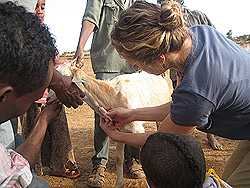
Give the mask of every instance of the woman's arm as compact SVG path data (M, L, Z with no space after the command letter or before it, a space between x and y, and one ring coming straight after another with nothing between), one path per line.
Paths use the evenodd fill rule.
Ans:
M169 114L170 110L170 108L171 102L158 106L154 107L138 108L131 111L131 116L133 117L133 121L163 121L165 117Z
M106 134L110 137L115 141L131 145L140 146L144 145L148 137L149 136L155 132L139 133L130 133L120 132L119 130L115 129L112 123L113 122L106 122L102 121L101 125L102 129L106 132ZM162 122L158 131L158 132L162 132L178 134L191 134L193 130L196 127L192 126L181 126L176 124L171 120L170 115L167 115L167 116Z
M111 109L107 114L112 120L116 128L117 127L122 127L127 124L133 121L161 121L167 116L170 111L170 103L166 103L166 104L160 106L152 107L141 108L133 109L121 108L123 107Z

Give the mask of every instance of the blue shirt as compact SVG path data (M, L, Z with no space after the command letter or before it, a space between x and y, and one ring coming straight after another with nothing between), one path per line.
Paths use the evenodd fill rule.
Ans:
M183 79L180 85L177 87L172 96L173 102L171 106L171 118L176 124L188 126L192 126L196 125L200 130L218 135L224 137L234 139L250 139L250 54L235 43L218 32L213 28L209 26L195 26L190 29L192 34L192 50L186 62Z

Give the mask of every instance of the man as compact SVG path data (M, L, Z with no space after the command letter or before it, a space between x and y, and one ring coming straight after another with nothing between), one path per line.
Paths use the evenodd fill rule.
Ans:
M93 69L97 79L105 80L110 79L122 74L134 73L133 69L129 67L124 59L122 59L112 45L110 35L116 21L121 11L130 6L134 0L88 0L86 6L85 13L83 17L81 32L77 49L75 56L78 62L78 65L83 66L83 49L91 33L94 32L90 55ZM88 180L88 185L92 187L102 187L104 183L104 173L108 157L108 137L99 126L100 120L99 116L95 114L94 146L95 150L95 154L92 159L93 170ZM131 147L125 146L125 163L127 167L130 178L140 178L144 177L144 174L138 159L139 157L139 150Z
M36 16L28 12L22 7L16 6L14 3L9 2L5 3L0 3L0 91L0 124L25 112L33 102L41 97L45 89L49 86L55 90L59 98L68 106L76 107L82 103L81 98L84 94L71 81L71 79L63 77L53 68L53 61L57 54L57 50L54 44L54 40L46 27L41 25L40 22ZM0 187L45 187L48 185L40 184L32 175L29 166L34 164L38 153L48 124L56 115L61 106L57 102L53 102L52 106L46 108L41 114L31 134L27 139L25 143L21 145L15 151L8 151L0 143ZM71 92L76 92L72 96Z

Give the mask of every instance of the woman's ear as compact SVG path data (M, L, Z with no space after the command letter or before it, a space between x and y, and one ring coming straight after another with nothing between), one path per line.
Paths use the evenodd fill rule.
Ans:
M13 88L10 86L3 86L5 87L1 87L0 90L0 103L5 102L10 94L11 94L12 91L13 93Z

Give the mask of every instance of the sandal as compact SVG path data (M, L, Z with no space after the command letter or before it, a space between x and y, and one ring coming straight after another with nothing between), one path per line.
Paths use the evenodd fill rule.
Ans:
M64 172L60 171L58 171L50 169L49 173L48 174L48 175L52 176L65 177L63 178L75 179L81 176L80 170L79 169L76 163L71 162L73 161L68 160L67 161L64 165Z
M140 179L145 177L145 175L141 165L139 161L140 160L135 159L131 159L133 160L127 161L125 163L125 171L128 177L132 179Z
M91 187L100 188L104 186L105 180L105 173L104 173L106 169L105 166L101 165L98 165L94 167L90 175L89 176L87 183L88 186Z

